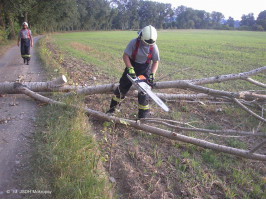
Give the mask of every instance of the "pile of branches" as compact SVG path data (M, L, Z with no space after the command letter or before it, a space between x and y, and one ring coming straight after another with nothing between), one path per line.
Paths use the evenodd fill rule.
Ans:
M209 102L224 103L231 103L235 104L255 118L259 120L259 124L256 130L252 131L227 130L212 130L195 127L188 123L184 122L180 122L168 119L154 118L145 119L137 121L110 116L95 110L87 108L81 108L73 104L72 107L83 110L88 115L95 118L106 121L110 121L119 124L162 136L170 139L192 144L205 148L211 149L220 152L226 153L245 158L257 160L266 161L266 153L257 153L266 143L266 133L260 131L265 124L266 120L264 117L264 106L266 103L266 85L249 77L266 72L266 66L249 71L237 74L231 74L199 79L189 80L182 80L158 82L155 84L154 89L165 89L174 88L183 89L189 91L187 94L178 94L156 93L159 97L167 101L177 101L198 102L205 103ZM37 93L54 92L65 92L64 96L74 95L82 95L105 94L112 93L118 85L116 84L110 84L91 86L77 86L65 85L67 82L66 76L63 76L49 82L25 82L21 83L9 82L0 83L0 94L24 94L44 103L53 104L61 106L66 106L65 104ZM204 140L187 136L183 133L188 131L193 132L199 132L203 134L207 134L218 137L254 137L259 138L260 142L258 144L254 144L252 148L248 150L240 149L218 144ZM245 91L234 92L214 89L209 88L203 85L225 82L234 80L243 80L262 88L261 90ZM132 87L131 94L137 89ZM259 109L260 114L257 113L255 109Z

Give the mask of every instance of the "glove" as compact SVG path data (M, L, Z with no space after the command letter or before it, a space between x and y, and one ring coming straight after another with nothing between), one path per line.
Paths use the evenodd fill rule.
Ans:
M136 74L133 67L129 67L128 69L128 73L134 80L136 78Z
M155 77L154 73L151 73L149 76L149 77L148 81L150 85L154 85L154 81Z

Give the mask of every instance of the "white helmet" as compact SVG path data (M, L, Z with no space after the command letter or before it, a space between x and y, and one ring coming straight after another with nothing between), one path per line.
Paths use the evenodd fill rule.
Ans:
M28 23L27 22L23 22L22 26L26 25L28 28Z
M153 26L149 25L149 26L144 27L140 33L139 35L142 41L147 44L150 45L156 44L155 43L157 39L157 31Z

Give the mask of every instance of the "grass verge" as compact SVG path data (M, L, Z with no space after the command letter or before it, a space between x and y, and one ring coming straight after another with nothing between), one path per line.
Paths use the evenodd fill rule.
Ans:
M40 107L40 111L37 120L38 131L34 134L33 138L31 162L31 175L24 186L30 188L36 188L45 191L52 191L51 195L38 194L38 197L47 198L111 198L110 186L108 183L101 161L101 156L89 125L87 116L81 111L72 108L68 106L62 107L51 105ZM41 39L38 48L38 52L40 59L46 61L43 62L48 74L55 65L54 61L49 56L44 49L46 49L44 39ZM82 101L76 98L71 98L63 100L67 105L74 104L82 106Z

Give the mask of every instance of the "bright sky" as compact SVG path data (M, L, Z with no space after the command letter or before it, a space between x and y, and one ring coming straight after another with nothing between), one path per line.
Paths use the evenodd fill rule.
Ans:
M266 10L266 0L154 0L156 1L164 3L171 3L173 7L177 7L181 5L183 5L187 7L189 7L200 10L204 10L209 12L216 11L220 12L224 14L226 19L230 16L231 16L236 20L240 20L243 14L254 13L255 19L256 19L258 15L261 11Z

